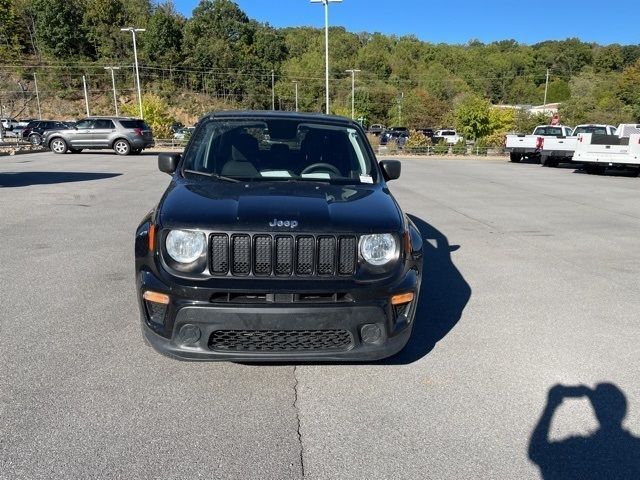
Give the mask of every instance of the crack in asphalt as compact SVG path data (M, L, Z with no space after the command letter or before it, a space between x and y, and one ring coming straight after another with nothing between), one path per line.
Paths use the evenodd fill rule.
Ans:
M301 478L305 479L304 456L304 448L301 431L300 411L298 403L298 379L296 374L297 368L297 364L293 368L294 386L293 384L294 395L294 399L293 406L295 411L297 424L297 430L298 440L300 448L300 455L299 455L301 470Z

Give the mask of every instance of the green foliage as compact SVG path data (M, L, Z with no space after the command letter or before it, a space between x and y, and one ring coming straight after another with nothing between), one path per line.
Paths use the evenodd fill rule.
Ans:
M144 38L144 46L143 51L148 59L154 62L166 64L172 64L179 63L181 55L181 48L183 27L184 21L175 11L171 3L166 3L157 7L150 18Z
M170 138L170 129L173 119L170 115L169 111L169 107L166 101L159 96L154 94L144 94L142 97L142 103L145 122L152 128L154 135L158 138ZM124 114L135 117L139 117L139 107L137 102L132 102L121 108Z
M462 139L455 143L452 147L452 153L456 155L465 155L467 150L466 147L466 141Z
M447 154L449 151L449 146L445 140L438 142L433 148L433 153L440 155Z
M466 138L474 140L491 133L491 105L489 101L476 95L468 94L461 99L454 108L454 114L456 121L456 129Z
M83 26L82 10L79 3L73 0L33 0L31 7L35 18L35 26L37 30L37 43L40 49L54 58L67 58L87 53L87 39Z
M405 148L412 153L423 153L427 151L427 148L432 146L432 140L420 132L415 130L411 130L408 138L405 144Z

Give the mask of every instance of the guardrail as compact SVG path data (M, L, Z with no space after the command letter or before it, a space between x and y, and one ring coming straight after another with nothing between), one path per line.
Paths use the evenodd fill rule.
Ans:
M172 138L164 138L166 139L158 138L154 138L155 146L162 148L184 148L189 140L183 140Z
M412 147L391 145L389 146L377 146L377 154L390 155L406 154L430 156L437 155L458 155L495 156L507 154L504 148L468 146L463 150L458 147L451 145L447 147L440 145L421 147Z

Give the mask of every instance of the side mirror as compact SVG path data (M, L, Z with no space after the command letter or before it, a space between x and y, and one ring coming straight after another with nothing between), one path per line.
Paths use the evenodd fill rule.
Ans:
M399 178L401 173L401 162L397 160L384 160L378 163L382 169L383 175L386 181L394 180Z
M181 153L162 153L158 155L158 167L160 171L170 174L173 174L176 170L181 158Z

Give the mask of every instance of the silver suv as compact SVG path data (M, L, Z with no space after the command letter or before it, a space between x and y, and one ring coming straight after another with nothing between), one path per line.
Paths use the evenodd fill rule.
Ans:
M42 144L58 155L68 152L77 153L85 149L112 149L119 155L139 154L143 149L155 146L151 128L142 120L134 118L122 117L91 117L79 121L73 128L45 133Z

